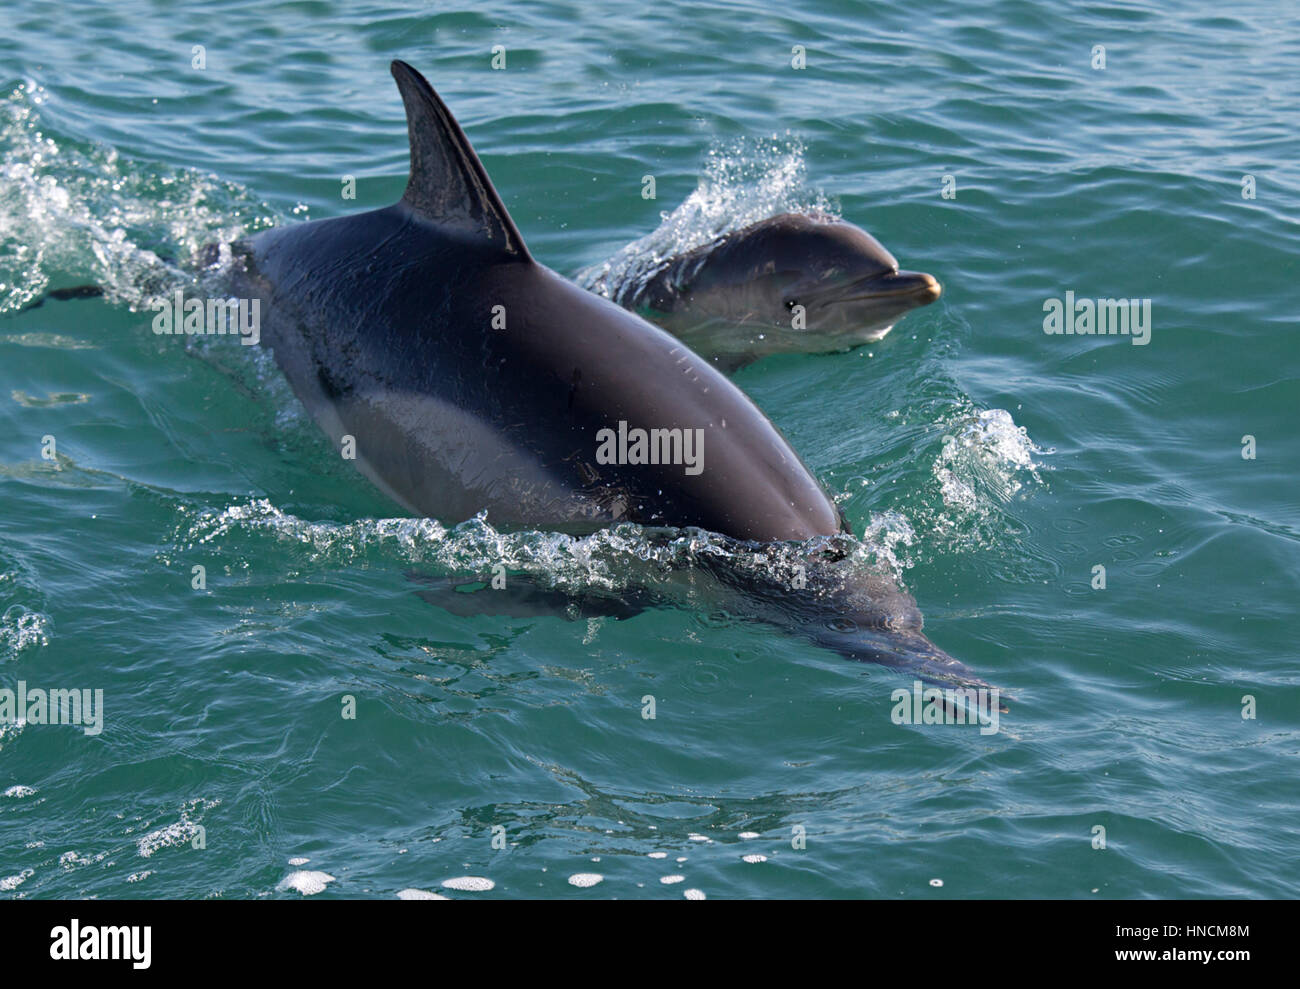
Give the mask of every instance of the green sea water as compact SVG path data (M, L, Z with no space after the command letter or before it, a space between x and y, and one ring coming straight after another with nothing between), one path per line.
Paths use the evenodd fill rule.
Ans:
M1300 695L1295 610L1300 594L1300 343L1300 10L1291 2L712 3L75 2L0 0L0 686L103 689L103 728L0 722L0 896L15 897L482 897L1069 897L1294 897L1300 895ZM384 206L401 195L407 166L406 124L387 66L397 56L425 72L465 127L537 259L566 274L688 245L785 208L824 207L870 230L909 268L935 273L946 291L876 344L849 353L765 358L736 377L829 488L866 545L900 572L937 644L1016 696L997 731L893 723L891 693L912 681L709 608L652 610L625 620L451 614L420 598L421 580L493 564L573 587L623 587L657 564L633 528L578 541L547 532L499 532L489 519L408 520L328 445L266 353L226 340L183 342L153 335L145 299L205 244L269 226ZM1044 333L1044 300L1075 297L1150 299L1151 340ZM102 284L108 297L24 307L51 287Z

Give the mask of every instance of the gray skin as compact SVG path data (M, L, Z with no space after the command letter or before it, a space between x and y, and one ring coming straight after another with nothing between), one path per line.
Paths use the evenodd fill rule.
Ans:
M381 489L413 513L455 522L484 510L494 526L585 532L620 520L673 529L696 527L730 537L738 561L774 542L834 539L848 530L839 510L772 423L733 383L670 334L535 262L461 129L425 78L399 60L391 65L407 110L412 172L403 200L382 210L268 230L232 245L233 295L261 300L261 343L270 347L297 395L333 441L355 437L357 466ZM912 598L889 578L853 575L835 562L836 552L807 549L807 586L797 590L775 570L719 563L698 574L736 614L794 631L854 659L907 667L930 681L983 685L966 667L928 642ZM691 476L682 465L600 464L597 432L622 420L630 427L703 430L703 471ZM471 595L488 611L501 591Z
M842 351L881 339L906 312L940 298L940 284L930 274L899 270L898 262L872 235L852 224L824 215L786 213L728 233L710 243L664 260L651 274L631 280L609 292L612 301L653 321L723 368L734 369L769 354L787 352L812 353Z

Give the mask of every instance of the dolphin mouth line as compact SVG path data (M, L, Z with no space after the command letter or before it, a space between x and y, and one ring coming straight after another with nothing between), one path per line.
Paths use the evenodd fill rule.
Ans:
M840 297L836 302L844 303L880 299L904 298L926 294L932 294L930 290L922 287L904 289L887 292L876 292L859 295Z
M901 287L890 289L868 290L855 295L843 296L834 301L843 303L867 300L928 297L920 304L927 304L938 299L943 292L937 280L928 274L908 273L896 273L874 280L887 286L891 280L898 279L900 274L906 276L902 280L908 283Z

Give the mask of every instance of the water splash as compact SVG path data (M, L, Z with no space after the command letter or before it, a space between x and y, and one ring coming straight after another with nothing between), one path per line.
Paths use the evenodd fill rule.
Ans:
M14 605L7 609L0 618L0 662L16 659L27 650L47 646L49 639L50 620L45 614L29 610L20 605Z
M526 573L550 587L572 591L595 589L614 592L658 582L693 565L728 561L737 572L760 571L778 578L794 575L812 554L833 554L842 573L888 570L897 580L909 562L899 551L913 540L911 525L897 512L874 517L862 539L847 535L826 536L800 542L749 544L703 530L651 528L625 522L581 536L556 532L497 530L483 514L450 528L435 520L410 518L366 519L350 522L310 521L285 512L263 497L217 509L184 510L185 518L173 537L179 553L203 545L218 545L225 554L267 553L266 539L291 552L287 567L401 564L448 575L483 574L500 565L513 572Z
M982 512L988 504L1007 503L1020 492L1026 479L1041 484L1040 465L1034 458L1051 452L1039 448L1029 437L1025 428L1016 425L1010 413L1000 408L966 413L947 424L940 453L932 468L933 475L939 482L944 503L950 508L977 513Z
M274 223L274 211L241 187L208 174L129 160L109 146L81 144L45 129L38 109L50 100L45 89L29 79L0 101L0 313L15 311L39 299L48 289L88 283L102 287L108 300L135 310L146 308L151 298L190 283L190 271L206 244L226 242Z
M620 292L626 286L642 287L667 259L710 242L723 235L783 212L809 212L838 216L838 209L829 198L807 191L803 144L789 136L741 140L709 150L697 189L672 212L661 214L662 222L656 230L627 245L607 261L587 267L573 277L580 286L608 298Z

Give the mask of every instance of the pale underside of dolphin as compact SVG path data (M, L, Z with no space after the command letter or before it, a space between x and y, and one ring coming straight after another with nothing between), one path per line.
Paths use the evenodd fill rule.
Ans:
M335 443L354 438L357 466L393 499L414 513L456 522L484 511L495 526L588 531L620 520L676 529L698 527L748 545L838 537L848 526L831 498L768 418L716 368L661 328L575 285L535 261L460 127L427 81L405 62L391 64L407 111L411 166L406 194L393 206L346 217L274 228L232 245L233 295L261 300L261 338L312 415ZM856 659L909 668L930 680L982 684L968 669L927 640L912 598L890 579L852 576L810 549L806 583L798 589L750 571L739 574L722 565L709 577L737 613L784 627ZM610 462L608 437L637 429L698 437L698 472L679 462Z

